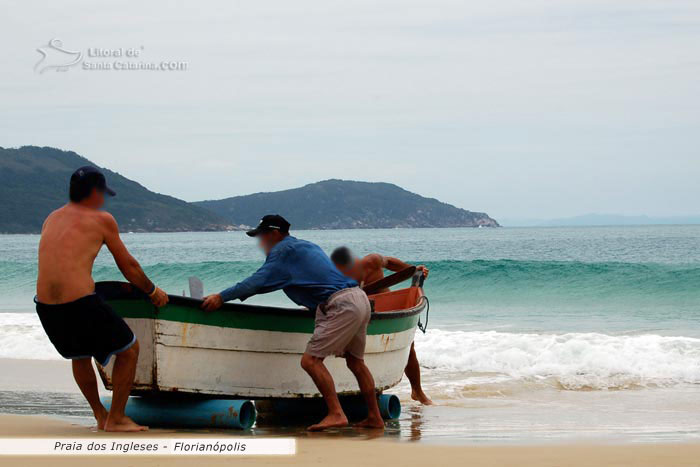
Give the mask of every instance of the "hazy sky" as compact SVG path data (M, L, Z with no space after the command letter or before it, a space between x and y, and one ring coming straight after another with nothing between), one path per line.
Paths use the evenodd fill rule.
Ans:
M547 218L595 212L660 215L700 214L700 1L645 0L354 1L61 1L5 0L0 21L0 146L47 145L75 151L154 190L192 201L289 188L328 178L392 182L410 190L500 218L526 217ZM114 62L114 58L88 57L88 48L134 48L141 56L115 59L122 63L186 61L186 71L84 70L82 62L62 72L32 70L41 57L37 49L58 37L66 50L82 52L83 63Z

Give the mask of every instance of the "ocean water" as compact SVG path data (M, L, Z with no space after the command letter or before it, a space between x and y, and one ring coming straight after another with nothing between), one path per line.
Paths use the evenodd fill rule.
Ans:
M327 251L344 244L359 254L378 252L430 267L430 275L424 287L431 304L428 332L415 337L427 391L441 406L427 409L411 406L404 419L404 434L424 433L436 438L450 432L456 440L519 439L533 434L533 417L547 436L627 434L634 439L680 440L700 437L700 241L700 226L631 226L622 227L299 231L295 235L318 243ZM173 294L183 293L190 275L204 280L205 292L219 291L254 271L264 260L253 241L240 232L223 233L124 234L124 241L153 280ZM30 235L0 236L0 358L59 359L46 339L33 312L32 300L36 275L36 252L39 236ZM107 251L100 253L94 273L97 280L120 280L120 275ZM289 305L283 293L254 297L252 303ZM455 415L444 407L458 407L467 419L448 423ZM404 381L397 389L408 403L409 387ZM415 418L423 421L416 430Z

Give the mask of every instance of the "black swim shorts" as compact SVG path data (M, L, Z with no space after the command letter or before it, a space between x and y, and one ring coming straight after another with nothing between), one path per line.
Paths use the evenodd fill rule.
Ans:
M52 305L40 303L35 299L37 313L44 329L50 340L56 349L64 358L73 359L94 358L101 366L106 366L112 356L128 349L136 342L136 337L123 319L119 316L96 294L92 294L69 303Z

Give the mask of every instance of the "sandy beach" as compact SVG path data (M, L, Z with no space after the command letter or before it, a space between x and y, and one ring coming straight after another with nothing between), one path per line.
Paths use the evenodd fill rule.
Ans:
M697 466L700 455L700 444L598 445L585 444L536 446L440 446L372 439L369 435L352 439L339 439L331 435L297 437L297 455L286 457L255 457L234 459L237 465L281 465L300 466L319 465L356 466L361 463L366 466L387 466L399 462L403 465L430 465L438 461L444 465L496 466L508 465L531 466L587 466L591 465L642 466ZM62 438L119 437L112 433L99 433L90 428L45 417L2 415L0 419L0 434L5 437L51 437ZM133 456L115 457L99 457L100 466L123 466L132 465L155 466L159 465L186 466L206 460L206 465L229 465L233 460L228 457L207 457L187 458L172 456L141 458ZM95 465L95 457L51 457L50 464L58 466L70 466ZM2 457L4 465L47 465L48 457L31 457ZM165 437L172 438L192 436L191 434L160 430L152 430L142 435L120 435L126 437L136 439L140 437ZM220 436L197 433L200 437Z
M410 400L410 386L404 380L393 391L402 401L402 414L399 420L388 422L383 437L386 441L407 441L438 445L534 445L579 443L594 444L619 444L694 443L700 438L700 409L697 405L697 392L693 386L688 387L617 391L565 391L481 383L477 389L467 389L459 399L450 392L439 392L444 376L427 374L424 380L437 405L425 407ZM83 426L93 424L91 412L71 376L70 362L62 360L29 360L0 358L0 414L48 416ZM305 426L316 421L319 414L309 413L305 418L285 417L281 420L260 416L253 431L240 433L241 436L305 436ZM349 430L342 433L341 437L352 438L362 437L357 432ZM450 378L458 381L465 376L451 373ZM110 393L99 384L100 392L107 397Z
M381 435L350 429L324 434L309 434L298 428L287 432L269 429L261 429L256 436L293 436L297 441L297 455L288 457L176 457L100 456L99 461L103 466L158 465L184 466L206 461L206 465L227 465L234 461L239 465L279 465L302 466L316 465L357 466L359 462L367 466L379 465L384 466L399 462L403 465L430 465L438 459L444 465L501 466L506 465L533 466L556 466L623 465L646 466L672 465L677 466L697 466L700 455L700 443L631 443L613 439L595 441L542 443L530 442L485 445L476 443L457 445L452 439L421 441L410 441L420 439ZM251 435L236 431L176 430L152 429L145 434L129 435L99 432L87 422L86 416L72 417L58 411L55 416L11 415L0 415L0 437L61 438L106 438L123 437L129 439L158 437L169 438L201 437L210 438L246 436ZM53 361L0 359L0 366L7 376L0 386L7 393L30 394L34 391L45 390L45 378L51 381L51 388L54 400L61 394L81 401L70 375L69 362ZM91 457L62 456L49 458L53 465L71 467L94 465L96 459ZM25 467L46 465L48 456L16 457L0 457L3 465L21 465Z

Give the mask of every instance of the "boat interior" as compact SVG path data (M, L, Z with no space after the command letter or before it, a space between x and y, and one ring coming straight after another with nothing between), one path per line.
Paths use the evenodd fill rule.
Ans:
M383 293L373 294L369 296L370 300L373 305L374 312L385 312L403 310L408 310L418 305L419 301L423 294L421 287L409 287L402 289Z

